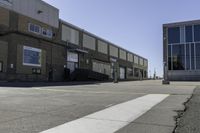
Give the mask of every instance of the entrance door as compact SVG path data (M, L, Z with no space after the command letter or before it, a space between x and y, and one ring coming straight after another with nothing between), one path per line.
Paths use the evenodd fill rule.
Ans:
M74 72L75 69L78 68L78 64L74 62L67 62L67 67L70 71L70 73Z
M125 68L121 67L120 68L120 79L125 79Z
M78 68L78 54L74 52L68 52L67 55L67 67L70 71L70 73L74 72L75 69Z

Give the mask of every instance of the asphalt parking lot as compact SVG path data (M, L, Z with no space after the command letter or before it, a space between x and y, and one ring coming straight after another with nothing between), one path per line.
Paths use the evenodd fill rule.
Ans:
M109 116L114 116L117 111L121 110L121 115L128 116L122 111L127 111L131 118L126 118L130 121L120 121L116 118L114 126L111 122L112 131L108 124L91 125L94 127L88 127L95 129L95 126L100 126L97 128L102 128L102 131L95 131L90 133L110 133L115 131L117 133L172 133L176 125L175 117L177 116L177 111L182 110L186 107L182 104L190 98L195 88L200 84L195 82L174 82L169 85L161 85L161 81L136 81L134 82L121 82L117 84L109 83L99 83L87 85L59 86L16 87L0 87L0 133L41 133L39 132L56 133L79 133L76 131L66 129L71 122L77 124L77 120L84 118L84 117L98 112L104 115L104 112L111 110ZM153 103L146 98L150 95L154 99L155 104L148 108L145 103ZM140 110L133 116L129 111ZM158 96L165 96L162 100L158 101ZM90 131L87 127L84 127L85 131ZM78 125L82 125L84 123L80 121ZM63 129L58 130L60 125ZM130 105L125 103L131 101ZM144 102L141 103L141 97ZM119 125L116 126L117 121ZM131 105L131 108L127 107ZM143 106L145 107L145 112L144 110ZM109 122L106 119L105 122ZM85 133L84 131L80 133ZM102 119L100 119L104 123Z

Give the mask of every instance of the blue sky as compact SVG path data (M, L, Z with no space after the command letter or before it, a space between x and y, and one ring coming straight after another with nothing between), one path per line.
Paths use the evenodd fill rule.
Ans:
M116 44L120 46L144 57L149 60L149 70L150 74L153 74L155 68L158 75L160 76L163 74L162 67L163 62L162 35L162 24L167 23L179 21L184 21L191 20L200 19L200 7L199 9L200 1L198 0L43 0L48 3L53 5L60 10L60 18L75 25L99 36Z

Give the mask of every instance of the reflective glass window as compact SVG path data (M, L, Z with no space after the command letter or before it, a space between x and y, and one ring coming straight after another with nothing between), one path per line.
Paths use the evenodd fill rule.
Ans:
M186 42L193 42L193 30L192 26L186 26L185 28Z
M191 47L191 69L194 70L195 68L195 57L194 44L192 42Z
M172 28L168 28L168 44L179 43L180 43L180 27L174 27Z
M190 44L186 44L186 70L190 70Z
M196 42L200 41L200 25L194 25L194 41Z
M196 69L200 69L200 43L196 43L195 48L196 46Z
M178 45L172 45L172 56L173 62L172 60L173 64L173 70L184 70L185 68L185 56L184 45L180 45L182 44Z
M172 66L171 53L171 45L168 45L168 70L172 70Z

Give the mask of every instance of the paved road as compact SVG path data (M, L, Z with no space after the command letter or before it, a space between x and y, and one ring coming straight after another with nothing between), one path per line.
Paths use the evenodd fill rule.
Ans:
M0 133L38 133L44 131L50 133L52 128L57 133L75 133L74 129L70 130L68 129L69 125L76 127L76 125L81 126L84 124L95 122L84 118L88 115L90 119L96 119L96 121L101 121L91 127L91 123L88 127L94 130L98 128L103 130L101 131L90 132L93 133L110 133L114 132L119 133L171 133L174 129L175 125L175 121L174 117L177 116L176 110L183 110L184 108L183 104L191 95L195 87L199 83L191 82L188 83L184 82L179 83L175 82L168 86L161 85L161 81L138 81L134 82L122 82L118 84L108 83L103 83L87 85L69 86L34 87L0 87ZM59 126L60 128L60 132L58 132ZM104 123L109 122L109 125ZM85 126L84 130L87 130Z

